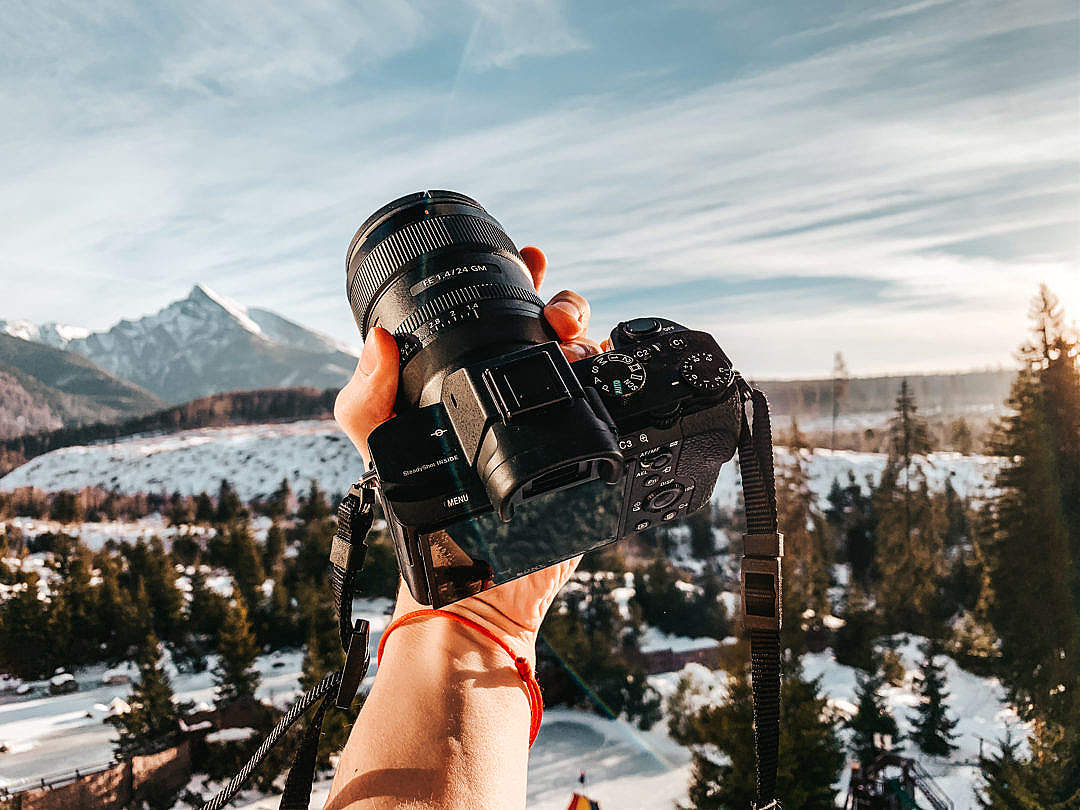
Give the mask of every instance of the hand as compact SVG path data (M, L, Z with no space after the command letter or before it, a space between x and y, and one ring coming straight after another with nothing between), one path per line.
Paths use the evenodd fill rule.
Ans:
M448 609L481 623L505 640L518 653L532 662L536 635L547 611L558 592L576 568L580 557L546 568L453 604ZM375 427L392 417L399 376L399 358L397 345L392 335L380 326L369 331L354 375L337 397L334 410L335 419L363 456L368 459L367 437ZM558 336L564 356L573 361L601 352L600 346L586 336L590 312L588 302L575 292L565 290L552 297L542 313ZM525 247L520 251L538 292L545 276L547 261L542 251L535 247ZM422 608L402 582L394 617Z

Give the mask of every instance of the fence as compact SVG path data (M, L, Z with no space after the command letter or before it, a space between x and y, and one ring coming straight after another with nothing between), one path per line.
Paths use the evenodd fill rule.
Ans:
M46 776L21 784L7 785L0 794L0 810L119 810L144 794L150 784L175 790L186 783L191 773L190 740L185 740L178 745L154 754L133 757L127 760L83 771L77 770Z
M179 744L154 754L135 756L125 761L108 763L95 767L52 774L6 785L0 789L0 810L121 810L133 801L144 797L152 789L176 790L187 783L192 773L192 734ZM263 722L274 711L254 700L245 700L188 717L189 724L209 720L207 729L250 726Z

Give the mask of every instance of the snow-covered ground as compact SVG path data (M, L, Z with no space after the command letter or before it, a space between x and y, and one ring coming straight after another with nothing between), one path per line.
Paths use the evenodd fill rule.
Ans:
M669 739L662 722L646 733L625 722L608 720L584 712L564 709L549 709L530 755L528 798L529 810L564 810L583 770L587 780L586 793L603 807L624 810L660 810L685 801L690 774L690 752ZM1002 687L996 680L981 678L959 669L951 659L946 658L947 687L951 694L950 710L959 719L957 744L960 750L948 761L924 756L915 751L907 752L919 760L958 810L975 810L974 789L978 783L976 763L980 737L992 743L1004 736L1006 727L1014 727L1023 737L1018 718L1005 702ZM854 711L855 670L836 663L828 652L804 657L806 676L819 677L834 709L846 714ZM920 659L917 638L909 638L898 647L908 673L901 687L885 687L884 695L903 732L911 730L907 718L916 702L912 679ZM706 699L723 699L725 677L722 672L713 673L693 663L680 672L653 676L649 679L664 696L670 693L684 674L694 679ZM269 810L277 807L277 798L254 799L240 806L241 810ZM319 807L325 802L330 782L322 779L315 787L312 806ZM843 800L848 774L844 772L841 782Z
M243 499L270 494L285 477L295 490L303 490L314 478L325 491L341 494L364 471L358 453L332 420L312 420L299 422L191 430L167 435L136 437L113 443L63 448L33 459L0 479L0 490L32 485L47 490L71 489L98 486L123 492L174 492L187 494L216 491L222 478L228 478ZM948 478L961 495L983 496L1003 460L995 457L936 452L917 462L925 471L931 487L940 490ZM887 460L882 454L821 450L805 451L811 487L822 500L837 477L845 484L850 471L860 483L879 477ZM734 506L739 483L737 465L731 462L722 468L714 497L719 506ZM782 447L777 449L778 467L791 462L791 454Z
M545 711L544 722L530 756L528 797L530 810L563 810L582 770L586 773L588 794L604 807L640 810L672 807L685 799L690 772L690 753L669 738L663 721L646 733L621 720L609 720L584 712L553 707ZM87 768L110 759L114 731L103 719L110 701L129 695L129 685L103 685L104 666L77 671L80 691L63 696L41 696L41 684L35 697L0 696L0 741L9 749L0 756L0 786L75 768ZM948 762L914 753L960 810L976 807L972 790L977 781L976 759L981 738L993 744L1011 727L1023 738L1019 720L1006 703L999 682L967 673L945 658L950 711L958 720L958 751ZM297 695L301 656L297 651L262 656L257 663L262 679L259 696L285 706ZM846 714L854 710L855 671L834 661L829 651L804 657L806 676L819 677L834 709ZM916 702L913 680L919 661L918 638L907 638L898 648L908 673L901 687L886 687L883 694L904 732L911 728L907 718ZM682 675L694 677L707 699L721 699L726 676L692 663L681 672L653 676L649 679L662 695L669 695ZM179 699L209 703L214 699L210 673L188 674L172 671L173 684ZM373 623L370 642L373 652L389 618L383 613L387 600L372 600L362 611ZM246 810L276 807L277 800L251 797ZM313 807L325 801L329 780L317 784ZM664 636L665 645L678 647L686 640Z
M216 491L222 478L228 478L244 500L271 493L285 477L296 491L306 489L313 477L329 493L343 493L363 472L363 463L354 447L332 420L309 420L299 422L200 429L164 435L135 437L114 443L63 448L33 459L0 479L2 490L31 485L50 490L99 486L124 492L159 492L191 494Z
M109 704L116 698L127 699L132 687L124 684L109 685L101 683L108 669L101 664L74 672L80 690L66 695L47 695L46 682L32 684L33 692L29 695L0 694L0 744L7 747L7 753L0 753L0 786L8 786L26 780L101 764L110 760L115 732L112 726L104 722ZM302 652L284 651L261 656L256 665L261 677L258 697L282 707L289 705L299 693ZM214 688L210 669L200 673L183 673L166 664L177 700L213 704ZM390 619L384 612L390 600L372 598L359 605L358 615L364 615L371 623L371 652L373 660L378 640Z
M958 810L975 810L977 806L973 790L979 783L977 762L981 739L992 751L1010 728L1017 740L1023 740L1027 733L1015 711L1007 704L1004 688L997 679L980 677L960 669L950 657L942 656L940 660L945 661L946 689L951 694L947 702L950 715L958 720L955 743L959 749L948 759L925 756L910 744L900 744L900 753L917 758ZM836 709L847 715L855 712L855 669L835 663L830 650L817 654L808 654L803 659L805 674L809 677L821 677L823 689ZM897 687L885 685L883 695L904 736L909 735L913 728L910 719L917 702L914 680L922 659L919 649L921 638L905 635L897 649L907 672L903 684ZM843 784L846 790L847 777L845 773Z

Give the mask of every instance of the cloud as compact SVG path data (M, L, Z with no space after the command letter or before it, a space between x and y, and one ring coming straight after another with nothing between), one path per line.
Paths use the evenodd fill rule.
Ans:
M710 23L738 30L769 58L708 65L648 61L648 52L622 53L600 34L606 19L574 17L556 4L511 5L480 0L457 8L414 2L387 19L334 5L253 7L242 13L195 5L176 15L119 5L77 25L53 27L43 46L66 80L53 83L26 52L35 27L21 33L17 74L0 80L0 101L23 125L0 136L7 184L0 204L1 274L17 281L6 315L98 325L161 305L201 280L248 304L267 306L346 340L355 339L342 292L344 249L353 230L370 211L395 196L426 187L455 187L483 201L519 243L539 242L550 254L552 290L571 286L595 296L598 325L653 309L722 335L740 364L761 373L808 373L844 349L855 372L1005 363L1021 336L1026 300L1040 280L1067 290L1077 271L1076 25L1070 4L1034 3L1020 15L999 3L876 4L864 12L836 11L825 30L798 39L800 51L772 52L769 45L808 29L757 31L734 10ZM664 33L691 35L687 17L638 7L625 10L660 48ZM102 55L123 29L164 45L149 55L128 42L129 53ZM633 85L592 79L588 66L635 78ZM79 42L86 52L62 59L63 43ZM117 71L120 63L145 67L145 76ZM678 78L698 66L704 74L693 82Z

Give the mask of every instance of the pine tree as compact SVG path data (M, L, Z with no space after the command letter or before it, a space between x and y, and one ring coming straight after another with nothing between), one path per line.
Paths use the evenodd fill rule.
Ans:
M928 484L922 469L914 464L914 457L929 450L928 427L918 416L914 397L904 379L897 399L895 415L890 422L890 451L888 461L873 495L875 530L874 595L888 632L915 632L930 635L940 634L937 598L940 581L945 574L942 532L936 520Z
M283 478L277 488L271 495L267 503L266 514L274 520L282 519L288 516L292 505L293 495L289 482L287 478Z
M849 471L846 483L842 484L839 479L834 479L827 499L826 518L833 530L841 560L850 564L852 585L858 584L864 592L869 590L874 556L874 527L875 521L872 499L856 479L853 472ZM867 489L872 493L873 485L868 481Z
M834 358L834 364L832 386L832 423L830 449L836 450L836 433L837 421L841 411L841 403L846 396L849 383L849 376L847 367L842 353L837 351Z
M187 623L192 632L207 638L211 647L216 648L219 634L224 622L227 609L226 600L207 586L206 577L201 568L196 567L190 578L191 591L187 606Z
M850 746L854 755L864 767L870 764L884 749L878 742L887 737L895 744L900 738L898 726L888 709L880 692L884 684L884 677L880 668L880 659L876 659L874 670L870 673L859 672L856 676L856 714L846 722L852 733Z
M195 500L195 510L194 521L198 524L205 525L214 521L214 510L212 501L209 495L204 491L199 494Z
M232 600L227 610L217 644L218 661L212 671L218 703L222 704L246 698L254 698L260 677L254 666L258 651L254 634L243 597L238 594Z
M65 490L54 494L50 510L50 518L64 524L79 523L83 517L83 509L78 497L77 493Z
M980 751L979 762L981 781L975 791L976 800L983 810L1074 810L1080 806L1080 762L1069 758L1065 750L1068 746L1067 737L1063 729L1053 724L1039 723L1029 740L1032 755L1025 757L1019 756L1019 744L1009 733L999 745L997 754L988 754Z
M177 526L189 524L192 522L194 515L191 500L183 496L177 491L171 496L167 513L170 526Z
M224 524L237 519L246 518L247 512L235 490L227 479L222 479L219 488L217 507L214 514L214 522Z
M1053 722L1070 731L1072 749L1079 746L1077 729L1080 725L1080 688L1076 674L1080 667L1080 370L1077 363L1078 341L1070 335L1057 299L1043 286L1033 301L1031 311L1033 339L1019 349L1021 366L1007 402L1010 412L994 439L994 452L1013 461L997 475L998 496L993 504L994 534L987 548L993 595L989 613L1001 640L1000 674L1023 717Z
M948 756L958 748L953 742L956 737L955 731L958 721L948 715L947 704L949 693L945 691L945 680L944 665L934 660L941 652L938 643L928 639L921 648L924 657L916 683L920 699L916 715L910 719L915 729L911 737L920 750L927 754L944 757Z
M323 492L315 479L311 479L309 491L298 512L298 517L303 521L308 523L324 519L330 516L331 511Z
M265 578L261 553L247 522L234 522L227 530L227 543L231 559L229 565L238 593L242 596L246 604L255 608L261 600L261 586Z
M829 613L831 607L828 595L831 559L830 542L825 520L816 507L806 467L810 455L797 423L793 417L789 447L791 461L777 467L777 501L780 506L779 525L784 534L783 600L785 613L791 620L785 622L782 634L783 646L797 656L805 651L805 637L801 627L801 618L808 610L819 616Z
M691 778L688 793L693 810L725 810L750 806L756 798L752 692L747 672L744 667L731 677L727 690L727 699L719 705L707 705L689 716L673 717L672 737L693 750ZM817 810L834 809L837 795L833 786L845 761L835 719L830 713L818 680L805 680L797 670L783 680L781 696L780 738L777 792L786 806ZM669 716L678 711L678 707L669 704Z
M56 649L51 639L52 618L50 605L39 597L39 579L36 573L31 572L19 577L14 594L0 604L0 654L5 668L21 678L37 678L50 674L59 662Z
M53 628L52 641L66 666L77 666L97 661L102 651L100 645L103 628L99 627L94 587L90 584L92 565L88 551L81 545L73 555L62 557L59 569L60 581L52 597L53 605L51 623Z
M178 729L178 714L173 702L173 693L170 681L161 664L157 638L152 634L145 639L137 661L140 677L128 700L131 710L127 713L110 718L110 722L117 727L119 736L116 746L117 753L122 756L151 753L164 748L170 744Z

